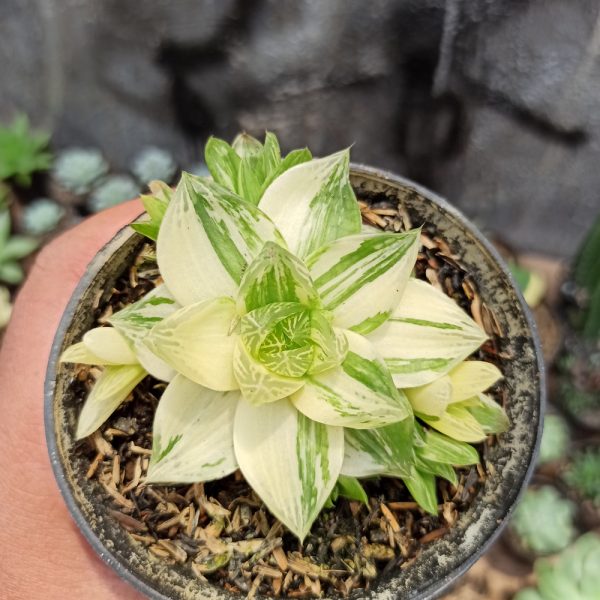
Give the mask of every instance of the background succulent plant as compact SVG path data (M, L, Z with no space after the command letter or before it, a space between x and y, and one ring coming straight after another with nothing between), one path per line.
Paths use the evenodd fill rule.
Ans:
M553 562L547 559L539 559L534 566L537 579L537 587L522 590L515 595L514 600L597 600L600 596L600 535L593 533L587 533L579 538L573 545L562 552L557 561Z
M98 212L139 196L140 190L140 186L134 179L127 175L112 175L103 179L92 192L88 200L88 208L93 212Z
M544 419L544 430L539 452L538 463L543 464L566 457L570 439L570 433L568 424L560 415L554 414L547 414Z
M134 159L132 167L132 171L139 182L145 185L149 183L153 180L161 180L167 183L171 182L177 170L177 165L174 158L171 153L158 147L151 146L143 149Z
M53 174L58 183L68 190L76 194L84 194L89 192L93 184L108 172L108 164L99 150L91 148L69 148L62 151L57 157L53 166Z
M574 456L571 463L564 474L565 481L583 497L592 501L600 508L600 447L595 447L579 452Z
M59 204L48 198L39 198L34 200L24 208L22 218L22 227L28 233L34 235L39 235L51 232L58 226L65 213L65 209Z
M52 155L48 150L49 135L44 132L37 132L30 130L28 119L24 114L16 117L12 124L8 126L0 126L0 180L12 179L18 184L24 186L30 185L32 175L37 172L46 170L51 166Z
M544 486L538 489L528 489L516 509L510 524L512 529L525 549L539 556L551 554L559 551L568 546L575 536L576 532L574 524L575 505L570 501L562 497L556 489L550 486Z
M11 226L11 219L8 210L0 211L0 281L9 284L15 285L21 282L24 277L24 272L19 262L23 258L29 255L37 248L38 244L37 240L26 236L16 235L10 236Z

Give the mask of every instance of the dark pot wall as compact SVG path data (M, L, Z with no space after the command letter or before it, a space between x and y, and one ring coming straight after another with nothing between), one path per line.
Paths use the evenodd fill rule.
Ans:
M524 302L496 253L465 218L442 199L404 179L364 167L354 166L351 177L358 196L372 197L381 194L393 199L398 198L418 221L433 223L441 236L445 238L478 285L482 300L492 308L509 342L505 353L514 358L501 364L509 399L506 408L511 421L511 430L503 435L488 454L497 472L487 480L474 506L460 518L449 534L426 547L413 564L368 592L357 593L354 597L402 598L419 599L436 597L456 580L487 548L500 532L531 472L540 436L544 397L544 374L536 332ZM84 479L88 465L73 453L73 437L79 406L68 386L73 372L73 365L60 365L57 361L62 349L76 341L92 324L92 304L99 291L108 289L122 270L127 267L143 240L125 228L95 258L74 294L62 320L54 342L46 379L45 400L46 434L52 463L59 486L74 517L85 536L103 559L148 596L161 599L224 598L231 596L221 589L199 581L185 567L166 565L132 542L110 515L97 484Z

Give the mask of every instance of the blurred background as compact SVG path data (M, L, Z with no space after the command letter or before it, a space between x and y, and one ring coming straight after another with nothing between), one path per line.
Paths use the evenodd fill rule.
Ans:
M545 466L541 466L520 525L514 524L510 538L524 551L518 560L511 544L500 544L467 577L454 598L510 599L518 589L537 582L532 566L538 556L559 554L584 532L600 525L600 347L600 225L593 226L600 211L600 3L596 0L309 0L152 0L0 0L0 55L3 69L0 85L0 271L0 325L8 320L11 300L35 249L76 220L138 194L152 178L173 181L181 168L203 173L202 147L210 134L230 140L242 129L261 138L265 128L276 132L285 151L306 145L318 156L352 145L352 159L400 173L441 193L481 226L507 257L537 317L551 374L552 417ZM538 539L544 530L555 533L551 541Z

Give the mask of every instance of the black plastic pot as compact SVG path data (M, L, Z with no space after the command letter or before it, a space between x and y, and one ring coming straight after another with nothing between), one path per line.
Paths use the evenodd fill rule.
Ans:
M424 548L412 565L379 582L368 592L356 592L353 597L418 599L435 598L450 587L489 547L501 532L532 472L540 439L545 396L543 364L535 327L525 303L499 255L468 220L445 201L429 191L401 177L364 166L353 166L350 176L358 197L383 197L400 201L415 218L415 223L432 223L477 283L481 297L495 313L508 341L507 354L512 357L501 364L509 397L506 408L512 426L489 451L488 458L494 465L495 475L489 476L472 507L463 514L448 534ZM92 325L92 304L100 291L107 291L120 273L128 267L144 240L126 227L98 253L75 291L62 319L54 341L45 386L45 416L47 441L53 469L66 503L83 534L103 560L140 591L155 599L229 599L233 596L221 588L198 580L186 566L170 566L150 555L144 547L133 542L110 515L98 484L84 478L89 465L73 451L75 425L80 403L68 389L74 366L57 363L62 350L79 339Z

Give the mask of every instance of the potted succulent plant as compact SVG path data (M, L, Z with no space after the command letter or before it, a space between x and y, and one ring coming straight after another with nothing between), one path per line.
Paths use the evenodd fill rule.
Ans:
M267 132L264 144L244 134L231 145L212 137L204 151L211 178L183 174L175 190L155 181L142 199L148 214L103 248L76 291L57 334L47 380L46 414L49 449L58 481L78 524L102 557L140 589L155 598L227 597L231 595L336 596L370 588L411 597L432 597L464 571L499 532L531 470L538 438L543 387L539 349L525 305L497 256L460 214L426 191L396 177L358 166L350 171L348 150L315 160L305 148L282 157L275 136Z

